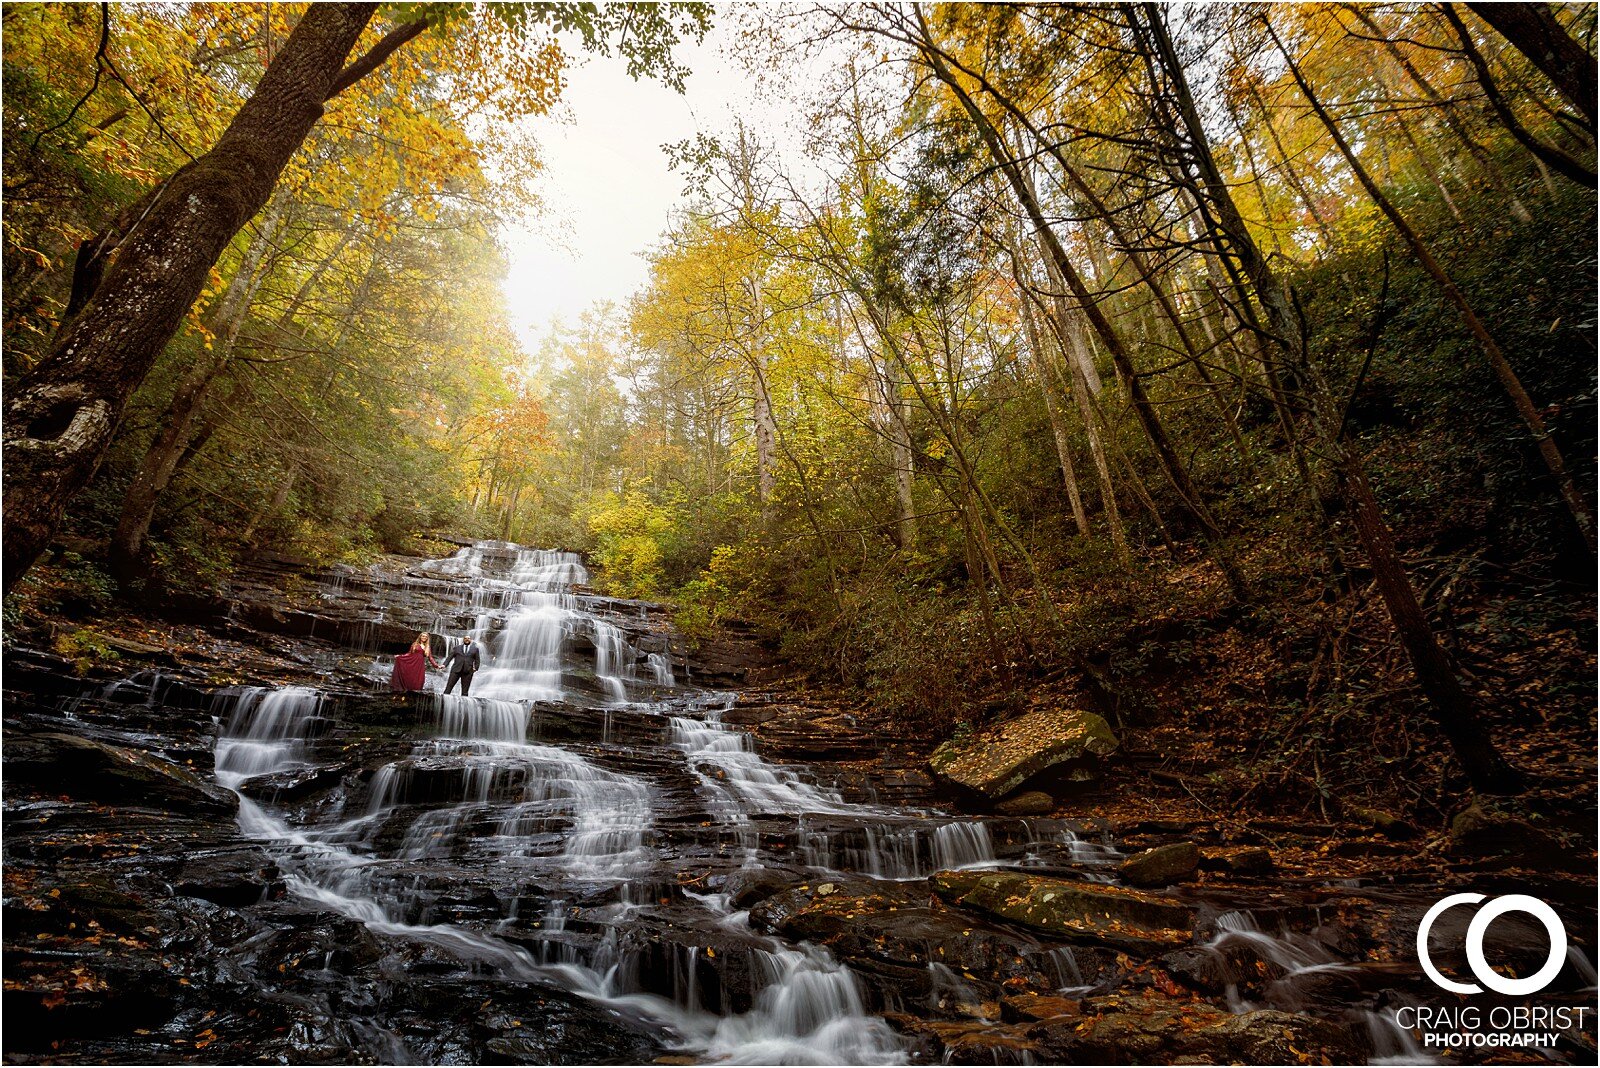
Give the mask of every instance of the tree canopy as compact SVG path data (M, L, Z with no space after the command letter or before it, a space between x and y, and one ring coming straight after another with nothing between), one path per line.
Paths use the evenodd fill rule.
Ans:
M1133 629L1184 619L1276 619L1314 666L1262 684L1285 699L1275 774L1357 779L1372 772L1336 735L1367 736L1394 678L1479 789L1519 788L1485 710L1501 699L1464 646L1451 605L1516 573L1544 591L1594 569L1594 8L1575 5L863 4L737 14L751 65L807 64L805 159L782 150L758 123L736 118L667 150L692 194L650 253L648 282L626 304L601 304L524 353L508 325L497 233L510 214L533 209L538 153L527 119L550 112L575 54L611 53L635 76L685 86L681 47L711 25L705 4L355 4L353 40L326 69L318 113L172 317L176 327L121 378L94 455L58 480L16 484L7 451L8 537L14 501L48 495L65 520L38 520L38 544L98 546L125 590L152 592L222 574L236 556L266 546L344 560L401 547L418 531L454 531L590 551L613 592L672 599L689 631L748 618L831 679L865 689L894 714L950 726L1026 697L1028 683L1072 665L1108 700L1138 711ZM62 363L149 229L152 193L214 155L314 13L302 5L204 4L153 7L16 4L5 8L5 321L7 394L23 398L99 376ZM66 435L71 417L8 413L7 444Z

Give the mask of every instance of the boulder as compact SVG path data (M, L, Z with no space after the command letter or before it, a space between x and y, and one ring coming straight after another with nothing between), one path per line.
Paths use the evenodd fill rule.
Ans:
M1067 938L1088 939L1135 953L1153 955L1191 942L1195 916L1193 908L1175 900L1125 888L1010 872L948 871L935 874L930 880L933 891L949 903Z
M996 810L1005 815L1015 817L1046 816L1052 813L1056 806L1055 798L1043 791L1034 790L1025 792L999 802L996 806Z
M1181 842L1154 847L1126 859L1117 866L1117 875L1125 882L1131 885L1145 887L1167 886L1191 878L1200 866L1201 856L1198 847L1193 842Z
M1152 1064L1167 1063L1260 1064L1357 1063L1362 1057L1350 1030L1337 1023L1275 1010L1233 1014L1204 1003L1161 998L1115 996L1084 1001L1081 1016L1042 1021L1025 1030L1046 1063Z
M1008 721L964 742L947 741L929 757L929 767L939 779L992 801L1003 798L1043 772L1064 765L1075 765L1063 771L1085 771L1116 750L1119 742L1104 719L1089 711L1054 708L1038 710Z

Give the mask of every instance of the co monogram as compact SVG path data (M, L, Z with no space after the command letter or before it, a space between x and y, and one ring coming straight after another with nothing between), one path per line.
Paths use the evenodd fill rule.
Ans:
M1480 909L1469 924L1465 939L1465 951L1472 974L1484 985L1457 982L1442 975L1431 961L1429 953L1429 931L1436 918L1453 905L1483 902L1487 896L1479 893L1460 893L1448 896L1435 903L1423 917L1417 932L1418 959L1429 978L1442 989L1461 994L1480 994L1485 986L1504 995L1524 995L1540 991L1553 980L1563 967L1567 951L1567 935L1561 920L1545 902L1527 895L1515 894L1498 897ZM1538 918L1547 929L1550 939L1549 955L1545 963L1535 974L1522 979L1507 978L1494 970L1485 958L1483 944L1485 934L1494 920L1508 912L1524 912Z

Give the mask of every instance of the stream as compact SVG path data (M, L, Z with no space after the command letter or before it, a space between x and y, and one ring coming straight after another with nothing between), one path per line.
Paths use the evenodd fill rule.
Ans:
M7 780L39 784L7 795L8 880L19 862L41 865L7 904L38 902L21 927L8 910L7 1006L14 974L31 974L54 1012L23 1048L59 1050L64 1032L83 1045L43 1060L142 1063L173 1059L225 1062L898 1064L1213 1059L1271 1063L1313 1046L1335 1058L1394 1064L1443 1062L1393 1019L1396 1007L1438 1004L1405 939L1440 887L1367 877L1339 885L1276 877L1208 880L1126 900L1114 870L1130 849L1088 822L962 815L925 803L885 802L883 777L825 759L808 766L767 760L738 721L739 693L706 684L655 606L592 594L579 556L485 541L439 561L319 572L305 640L251 639L305 665L315 684L202 686L200 672L147 672L75 689L41 653L8 659ZM1077 887L1118 922L1088 938L955 905L951 872ZM430 670L423 694L386 692L396 635L432 632L437 653L469 631L484 651L470 697L443 694L443 672ZM64 750L106 769L105 744L210 773L188 787L122 775L81 812L53 796ZM1594 1003L1593 934L1577 921L1568 963L1552 990L1572 1004ZM1557 1062L1593 1056L1582 1030L1544 1052ZM1520 963L1526 929L1509 925L1490 946ZM128 783L150 795L123 816L108 815ZM1149 909L1181 918L1181 932L1146 931ZM120 947L76 935L89 915ZM41 931L19 958L10 931ZM1461 884L1509 893L1489 874ZM28 754L48 742L54 763Z

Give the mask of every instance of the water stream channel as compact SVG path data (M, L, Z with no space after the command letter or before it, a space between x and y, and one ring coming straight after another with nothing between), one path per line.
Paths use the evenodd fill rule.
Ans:
M929 895L934 872L987 870L1053 877L1108 888L1124 849L1080 822L967 815L882 801L862 776L766 760L729 716L739 695L697 684L677 639L651 606L593 595L579 556L490 542L403 569L335 569L314 596L363 625L339 630L314 684L192 690L212 726L189 743L159 733L185 718L172 681L158 676L58 702L43 722L156 746L176 761L188 751L211 762L215 784L237 798L236 825L259 864L219 831L169 830L171 861L126 856L128 889L152 873L182 907L158 968L195 970L169 954L194 953L207 996L132 1032L199 1052L233 1026L232 1056L249 1047L280 1061L611 1063L895 1064L941 1058L958 1063L1028 1063L1042 1056L1027 1022L1094 1000L1101 1014L1163 982L1150 960L1194 990L1214 1029L1259 1018L1281 1031L1286 1012L1338 1027L1372 1063L1432 1063L1414 1034L1394 1026L1392 1008L1428 997L1411 965L1369 961L1350 925L1403 928L1437 895L1436 887L1338 887L1282 881L1169 893L1194 915L1192 945L1141 950L1136 940L1065 938L952 908ZM403 624L453 644L470 631L485 654L469 697L443 694L444 674L430 670L424 694L388 695L390 661L363 626ZM1593 1000L1594 970L1581 937L1561 983L1572 998ZM1270 1047L1244 1027L1204 1055L1247 1056ZM148 1061L150 1050L117 1039L97 1055ZM47 798L17 810L44 829L57 810ZM807 911L832 895L845 911ZM144 701L146 720L117 710ZM192 996L174 990L162 1012Z

